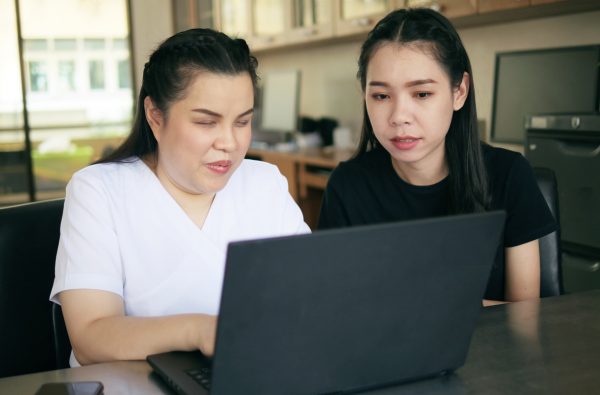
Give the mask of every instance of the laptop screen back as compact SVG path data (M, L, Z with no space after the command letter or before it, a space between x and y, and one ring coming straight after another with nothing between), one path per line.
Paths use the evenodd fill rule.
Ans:
M464 363L488 278L503 227L504 212L485 213L325 231L307 235L232 243L229 247L218 328L216 351L213 363L212 394L243 393L279 394L284 393L324 393L337 391L363 389L430 376L460 367Z

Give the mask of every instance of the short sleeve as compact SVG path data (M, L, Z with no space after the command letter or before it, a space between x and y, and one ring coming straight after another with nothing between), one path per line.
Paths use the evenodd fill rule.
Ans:
M67 187L64 210L60 230L60 238L55 267L55 278L50 297L51 300L57 302L56 296L63 290L76 289L93 289L109 291L123 296L123 285L124 281L119 249L119 243L114 224L114 220L109 199L102 181L84 169L74 175Z
M289 192L287 178L277 171L277 192L283 208L282 211L282 225L284 234L297 234L310 233L310 229L304 219L303 214L295 200L292 197Z
M532 168L526 159L521 155L517 155L509 172L506 189L506 204L507 216L504 243L505 247L514 247L542 237L556 230L557 225L537 184Z

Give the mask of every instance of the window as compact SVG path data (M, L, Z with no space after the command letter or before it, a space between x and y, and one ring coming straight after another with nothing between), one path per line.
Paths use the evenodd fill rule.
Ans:
M93 60L89 62L89 84L91 90L101 90L105 88L104 62L100 60Z
M48 83L47 66L46 62L42 61L30 61L28 64L29 74L30 92L46 92L48 89Z
M63 92L71 92L75 90L75 62L71 60L64 60L58 62L58 89Z
M118 61L118 83L119 89L131 89L131 82L130 63L129 59L127 59Z
M127 134L131 126L134 98L132 90L129 27L127 15L128 0L71 0L51 1L29 0L0 0L0 52L3 56L0 62L0 205L64 196L65 186L75 171L97 159L106 151L117 146ZM17 16L15 5L19 5L21 30L17 31ZM33 178L28 174L29 157L33 164ZM25 83L26 101L22 97L22 79ZM19 41L24 51L19 53ZM24 143L28 138L32 148Z

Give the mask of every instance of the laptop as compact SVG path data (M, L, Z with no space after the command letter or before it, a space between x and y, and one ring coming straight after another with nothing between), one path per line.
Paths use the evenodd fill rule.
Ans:
M311 234L229 243L228 247L214 358L210 361L197 352L172 352L148 356L147 360L155 371L180 394L317 394L353 392L445 374L462 366L465 361L491 268L500 242L505 216L503 211L490 212L321 231Z

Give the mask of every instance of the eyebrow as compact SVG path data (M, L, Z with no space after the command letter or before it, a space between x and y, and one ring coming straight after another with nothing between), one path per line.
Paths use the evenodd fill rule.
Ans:
M405 83L406 88L407 87L412 87L421 85L437 83L438 82L432 79L418 79L420 80L415 80ZM370 83L369 81L369 86L382 87L387 87L391 86L387 83L382 81L371 81Z
M193 109L192 112L195 112L200 113L219 118L222 118L222 115L213 111L203 108L196 108L198 109ZM250 108L250 109L238 115L237 118L245 116L250 114L253 113L253 108Z

